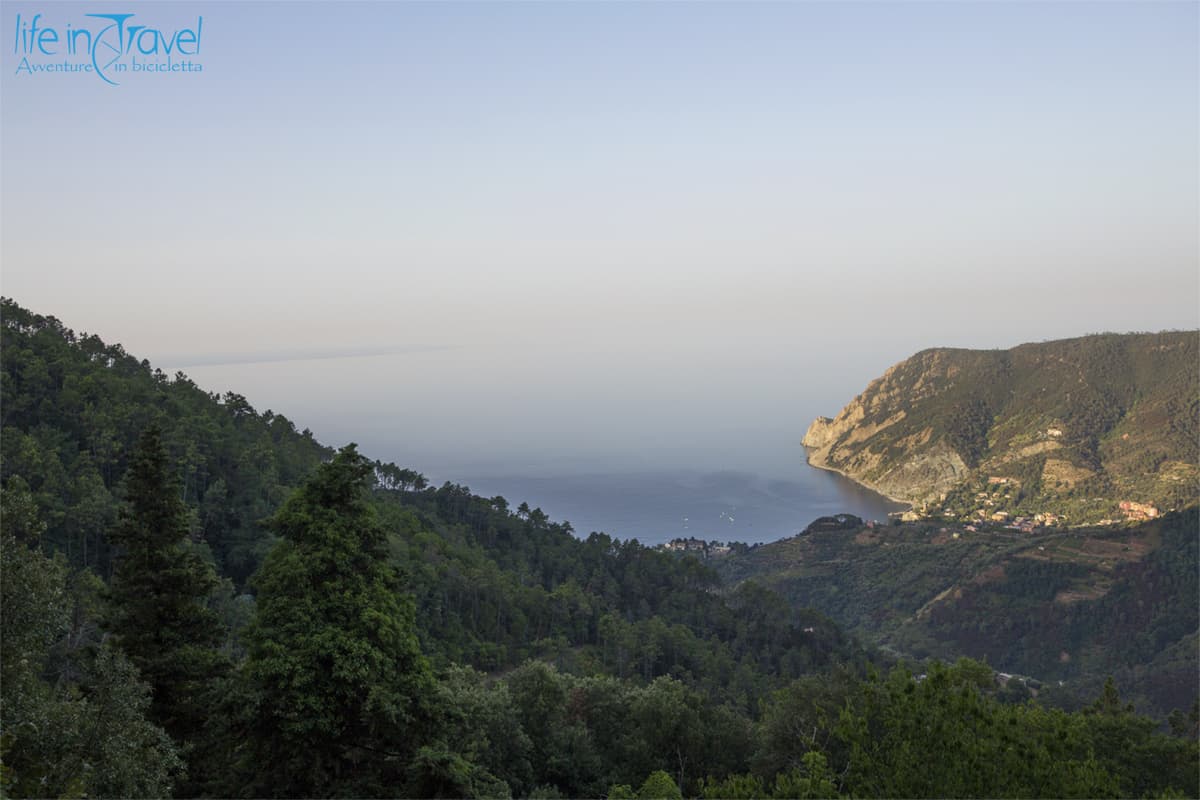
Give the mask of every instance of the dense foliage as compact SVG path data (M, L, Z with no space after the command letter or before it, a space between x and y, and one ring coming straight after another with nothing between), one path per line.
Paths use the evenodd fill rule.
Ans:
M255 412L244 397L228 391L223 397L205 392L180 373L173 379L94 335L77 334L55 318L36 315L6 299L0 301L0 363L4 380L0 384L0 480L21 475L34 495L46 528L45 543L64 555L72 567L88 567L107 578L111 573L112 544L108 533L118 516L120 479L127 473L138 437L151 425L158 425L186 506L188 533L207 544L218 570L240 585L256 568L274 540L259 523L270 515L307 474L332 453L282 415Z
M52 797L81 796L143 797L166 796L183 767L177 748L166 733L147 719L151 692L125 654L107 644L84 647L94 626L96 584L85 575L71 576L62 557L48 558L41 550L42 524L23 480L11 478L0 493L4 531L0 543L0 746L3 764L0 786L6 796Z
M171 380L120 350L4 301L3 312L2 543L0 547L0 742L2 793L13 796L217 796L620 797L1100 795L1196 792L1195 715L1174 717L1172 737L1122 707L1113 690L1099 707L1072 713L1011 704L990 668L972 662L880 677L870 655L826 619L751 581L730 589L704 564L594 533L583 539L537 510L450 484L433 489L417 471L366 460L352 444L334 454L277 414L257 412L236 395L207 395L180 375Z
M1043 698L1073 708L1095 696L1107 675L1115 675L1141 710L1163 717L1176 708L1188 709L1200 693L1197 635L1200 625L1200 516L1195 508L1131 527L1045 531L1029 534L1000 527L971 531L961 524L924 522L840 531L812 531L721 560L718 567L729 582L752 580L776 591L794 604L817 609L854 633L912 657L952 658L960 654L985 660L998 670L1030 677Z

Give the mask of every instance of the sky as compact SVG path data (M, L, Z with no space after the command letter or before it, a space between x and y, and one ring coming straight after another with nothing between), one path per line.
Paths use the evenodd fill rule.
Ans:
M371 455L449 470L577 470L694 464L787 472L811 417L835 412L889 365L927 346L997 347L1098 332L1200 327L1200 4L1187 2L589 3L105 3L0 2L0 291L25 306L122 345L217 392L231 389L287 415L334 445L354 438ZM45 65L69 59L23 50L21 31L37 13L41 28L101 30L107 21L86 15L124 13L167 38L199 27L198 72L109 74L22 72L22 58ZM132 53L119 63L166 63L166 55Z

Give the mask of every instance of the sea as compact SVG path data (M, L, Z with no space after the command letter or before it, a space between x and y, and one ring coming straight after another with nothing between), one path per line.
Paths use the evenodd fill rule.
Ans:
M478 494L489 496L502 495L514 505L522 501L541 508L552 520L570 522L577 536L585 536L597 530L623 540L634 539L649 546L688 537L725 542L766 543L796 535L818 517L848 512L866 519L882 520L903 507L835 473L804 465L791 479L770 478L743 471L670 471L531 477L497 475L469 477L462 481Z

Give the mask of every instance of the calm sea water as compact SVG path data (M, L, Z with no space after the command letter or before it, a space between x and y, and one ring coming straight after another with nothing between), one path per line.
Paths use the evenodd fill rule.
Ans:
M618 359L559 357L544 351L500 347L189 366L185 371L206 390L241 392L260 410L271 409L314 431L320 441L336 446L355 441L365 455L420 470L436 485L451 480L486 496L503 495L513 506L525 501L559 521L570 521L580 536L597 531L654 545L680 536L763 543L795 534L819 516L843 512L879 520L898 507L836 474L808 467L800 441L814 415L834 413L864 378L844 378L840 386L827 379L838 371L815 364L787 370L752 348L694 363L683 356L668 360L649 350Z
M553 520L569 520L580 537L597 530L622 539L634 538L645 544L658 544L680 536L752 543L770 542L796 534L817 517L848 512L869 519L881 519L900 506L835 474L804 466L794 480L769 479L744 472L667 472L583 475L559 477L522 477L500 476L470 478L464 481L476 493L488 496L502 495L515 505L523 500L533 507L541 507Z

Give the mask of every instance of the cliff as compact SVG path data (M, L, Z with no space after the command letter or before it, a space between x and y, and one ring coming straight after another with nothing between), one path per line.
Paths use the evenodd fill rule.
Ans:
M1153 334L1105 334L990 351L928 349L888 369L833 418L817 417L802 439L812 465L838 472L896 500L914 504L918 512L965 518L1005 513L1044 513L1073 524L1126 519L1196 503L1200 438L1200 336L1196 331Z

